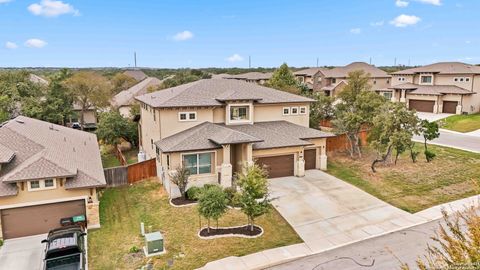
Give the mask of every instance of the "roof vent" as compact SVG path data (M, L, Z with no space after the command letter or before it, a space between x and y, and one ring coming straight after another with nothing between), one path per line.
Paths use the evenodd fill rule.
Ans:
M24 121L20 119L15 119L16 122L22 124L24 124Z

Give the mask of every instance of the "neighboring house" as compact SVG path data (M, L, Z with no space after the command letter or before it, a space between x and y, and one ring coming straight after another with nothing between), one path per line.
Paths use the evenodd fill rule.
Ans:
M130 111L132 107L136 102L135 97L141 95L148 93L149 89L151 89L160 86L162 83L162 81L154 77L147 77L142 81L126 90L122 91L115 95L111 101L112 107L117 108L123 117L131 117Z
M323 69L319 71L318 77L320 91L324 91L325 94L329 96L336 96L348 83L348 77L351 72L358 71L363 71L367 74L369 74L369 82L373 91L375 91L382 95L386 96L386 98L390 98L391 91L389 90L391 77L388 73L372 65L362 62L354 62L350 64L342 67L338 67L331 69Z
M84 129L95 129L97 126L97 112L95 108L91 107L86 109L83 113L84 121ZM75 102L74 101L73 108L73 115L70 119L69 125L76 122L80 123L80 122L82 111L81 105Z
M191 172L190 185L201 185L207 183L218 183L226 187L231 186L233 177L247 165L256 163L266 166L270 177L295 176L303 176L306 169L327 169L326 140L332 134L309 128L309 110L312 99L242 81L222 79L208 79L182 85L137 97L141 104L141 118L139 122L140 146L149 158L157 158L157 171L171 196L178 196L178 190L168 179L178 166L187 166Z
M294 72L295 78L301 83L305 84L308 88L310 90L316 90L314 91L320 90L321 86L321 71L324 71L328 69L326 68L309 68L305 69Z
M263 72L247 72L249 73L245 73L236 75L228 75L223 77L223 79L230 79L243 81L247 82L254 83L261 85L263 85L269 81L273 74L273 72L261 73Z
M443 62L404 70L393 73L391 91L391 101L405 102L410 109L423 112L460 114L463 113L476 113L480 111L480 71L480 67L458 62Z
M148 77L143 71L139 70L127 70L122 73L126 75L127 75L133 78L137 81L139 82L147 78Z
M94 134L76 130L69 128L30 118L20 116L3 124L0 128L0 232L2 239L13 238L46 233L50 230L60 226L60 219L84 214L89 228L98 228L100 224L97 193L96 188L106 186L97 139Z
M45 85L45 86L49 84L49 82L45 79L39 76L32 73L32 74L29 75L29 79L31 82L43 85Z

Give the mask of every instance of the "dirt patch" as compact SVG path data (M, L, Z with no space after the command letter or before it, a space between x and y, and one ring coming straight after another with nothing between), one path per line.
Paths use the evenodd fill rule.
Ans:
M199 234L203 237L209 237L223 235L237 235L252 236L256 236L261 234L262 233L262 229L261 228L257 226L253 226L253 230L251 230L250 226L246 225L246 226L237 227L225 228L210 228L209 233L207 229L207 228L202 229Z
M186 205L198 203L197 202L196 200L192 200L181 197L179 197L177 198L171 199L171 203L176 206L182 206Z

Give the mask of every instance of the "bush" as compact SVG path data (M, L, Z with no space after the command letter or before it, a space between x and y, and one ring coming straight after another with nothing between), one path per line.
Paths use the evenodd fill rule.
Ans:
M190 200L195 200L195 201L199 199L200 193L201 193L203 189L199 187L193 186L194 187L190 187L186 192L186 198Z
M129 253L136 253L140 251L138 247L134 246L133 246L129 249Z
M227 210L227 204L228 200L225 194L220 186L214 185L214 186L204 189L199 199L198 211L200 215L207 219L207 231L210 232L210 219L216 220L218 228L218 220Z
M4 241L2 240L4 239L0 239L0 247L3 246Z
M214 184L205 184L203 187L204 191L205 190L209 189L213 187L218 187L218 185Z
M232 207L239 207L241 206L241 202L240 200L241 196L240 192L237 191L236 188L230 187L226 188L225 187L224 191L227 197L228 201L228 205Z
M425 150L425 155L427 162L429 162L433 160L435 158L436 154L428 150Z

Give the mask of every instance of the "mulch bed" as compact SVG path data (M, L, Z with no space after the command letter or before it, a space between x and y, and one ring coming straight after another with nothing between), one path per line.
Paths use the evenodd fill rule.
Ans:
M191 200L180 197L172 199L171 198L171 203L177 206L179 206L191 204L197 203L197 201L195 200Z
M232 234L236 235L255 236L259 235L262 233L262 229L259 227L254 225L253 232L250 228L250 226L246 225L246 226L227 228L210 228L210 232L208 234L207 229L207 228L202 229L199 234L203 237L208 237L222 235L227 235Z

